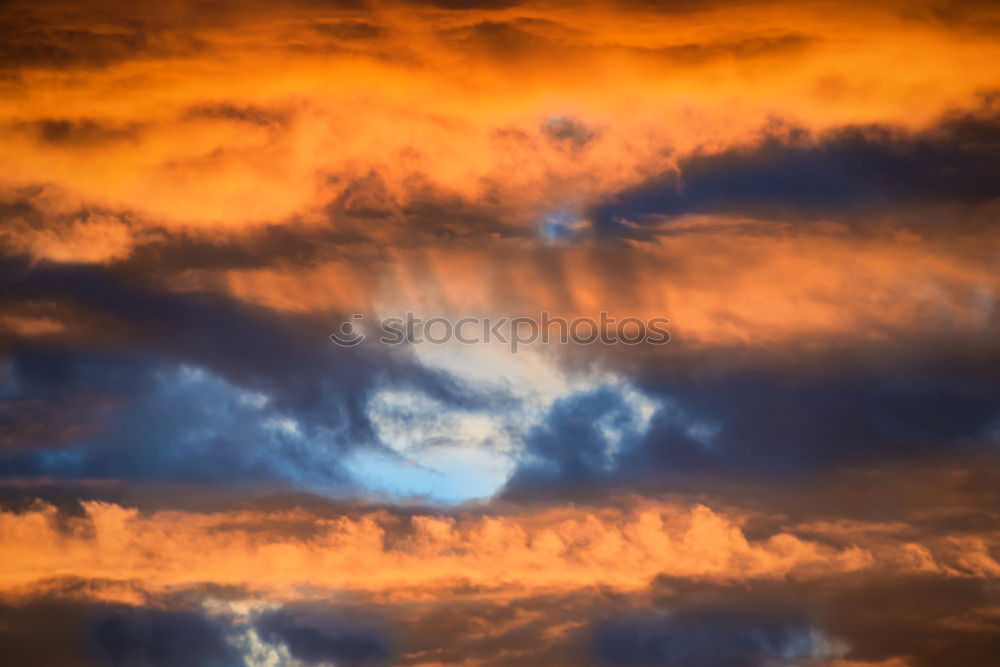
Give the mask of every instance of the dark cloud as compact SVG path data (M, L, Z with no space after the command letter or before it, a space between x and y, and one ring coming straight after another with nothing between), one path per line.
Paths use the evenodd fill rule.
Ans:
M759 143L732 148L718 153L702 153L681 159L677 170L620 193L591 211L592 219L610 233L622 226L621 219L640 221L649 216L676 216L688 213L710 213L797 220L822 218L855 219L855 225L864 225L869 215L892 207L950 203L968 205L983 204L1000 196L993 176L1000 168L1000 116L989 102L983 110L951 113L930 129L913 134L890 126L860 126L840 128L815 136L797 129L765 132Z
M25 436L0 455L0 474L6 477L50 475L65 478L287 483L340 490L349 482L341 466L341 457L356 447L381 447L369 423L366 407L369 394L382 386L412 387L435 399L457 407L475 409L503 404L503 396L486 396L447 375L424 368L393 348L374 346L347 348L332 345L328 336L334 325L347 317L283 315L216 295L162 291L129 275L98 267L23 263L11 260L2 268L2 282L24 301L64 300L101 316L108 324L92 339L72 336L8 341L4 393L7 434ZM30 426L28 419L57 410L62 416L44 428Z
M32 186L13 188L0 195L0 243L11 246L20 224L33 229L43 229L47 227L62 227L73 218L87 215L89 210L77 211L70 217L64 212L55 214L44 209L44 205L39 201L45 192L45 186L40 184ZM3 253L3 262L18 253L15 248Z
M668 393L687 417L718 427L702 440L702 447L737 467L778 472L891 457L951 451L988 445L1000 408L1000 396L994 384L976 368L977 359L964 368L946 369L927 362L881 374L860 366L854 374L784 376L763 371L734 373L717 379L674 385ZM667 412L655 429L667 436L691 425ZM652 434L652 447L658 438Z
M762 352L724 361L726 352L713 350L714 371L706 370L704 356L694 351L689 358L681 345L668 356L649 355L641 369L630 369L644 393L659 406L647 429L628 422L630 410L621 392L607 391L573 395L554 404L543 422L526 440L527 455L506 486L508 498L589 494L598 489L627 487L670 490L678 486L696 492L684 479L737 475L784 481L841 470L910 462L972 460L996 455L1000 422L1000 393L993 378L1000 361L994 345L973 338L959 346L942 339L937 350L931 341L893 341L890 345L842 347L826 352L797 350L787 358Z
M262 614L255 622L255 628L265 642L285 644L292 656L309 664L330 663L351 667L355 666L388 664L392 655L392 644L387 634L373 619L365 618L365 610L354 610L335 607L331 605L301 605L289 606Z
M612 389L602 389L559 400L552 407L545 422L527 437L526 446L533 460L541 460L542 475L549 471L576 479L599 475L614 468L615 453L606 433L610 430L623 440L634 440L642 436L632 421L632 416L621 393ZM540 464L532 462L530 470Z
M581 148L595 138L595 132L579 121L572 118L562 117L551 117L546 120L542 127L542 133L551 141L574 148Z
M742 60L769 55L782 55L801 50L815 43L816 39L807 35L797 34L788 34L775 37L755 37L732 41L679 44L651 51L658 55L663 55L672 60L687 64L697 64L725 57Z
M588 621L621 607L624 596L587 590L572 594L557 594L521 597L504 601L498 601L458 595L447 601L433 601L396 610L386 607L381 610L383 614L392 616L400 630L396 635L400 653L406 656L405 664L419 665L434 662L445 664L460 664L470 659L496 667L586 665L594 662L581 627Z
M808 48L818 41L814 36L798 33L746 37L741 39L684 43L652 48L616 42L599 46L589 43L586 34L567 24L540 18L519 17L505 20L489 19L465 26L447 29L439 33L444 43L461 50L499 60L531 59L535 62L553 66L576 59L593 57L603 50L646 60L652 65L697 66L725 58L741 61L768 56L785 56Z
M4 68L29 68L100 67L122 62L133 58L147 49L149 42L147 35L136 30L119 33L104 33L81 29L62 29L42 24L27 24L7 23L0 31L0 61Z
M238 653L226 640L224 628L219 624L197 613L126 608L113 610L93 620L88 637L101 661L111 665L131 665L144 664L182 667L200 665L210 666L237 665L242 662Z
M961 32L966 32L976 35L994 36L1000 28L1000 16L994 3L989 0L975 0L967 2L957 3L940 0L931 0L926 2L916 3L906 3L898 9L904 17L938 26L943 26Z
M823 614L829 629L851 642L849 656L855 659L877 661L900 655L912 657L915 667L932 667L949 664L983 667L994 664L996 655L1000 654L1000 626L991 611L1000 600L997 589L993 584L973 579L916 576L863 581L842 581L824 591Z
M344 483L344 476L333 452L346 448L351 441L340 429L330 432L320 426L316 432L303 424L304 433L293 427L294 413L261 405L261 400L194 367L179 367L137 356L31 354L23 350L15 359L15 378L23 392L42 397L59 391L61 401L78 401L87 394L99 396L111 406L96 418L96 427L85 420L78 430L90 425L90 432L69 441L48 442L49 447L12 452L1 457L3 475L32 476L49 475L60 478L166 479L196 481L278 481L282 479L336 487ZM336 398L330 403L329 428L342 419L342 428L350 429L351 419L336 409ZM326 447L315 451L306 442L309 435Z
M87 626L95 609L86 604L41 599L17 606L6 604L0 607L0 658L5 664L18 665L37 665L41 667L80 667L98 664L87 641Z
M208 587L177 591L150 600L149 607L86 601L77 597L41 596L25 603L0 605L0 657L5 664L62 665L235 665L243 662L241 635L252 626L263 643L284 647L292 657L308 664L376 665L385 664L481 664L495 667L607 665L761 666L779 664L822 664L837 659L878 663L898 658L917 667L993 665L1000 640L995 615L998 593L991 582L970 577L864 572L809 579L757 579L730 583L661 576L649 590L626 594L591 589L506 599L457 590L440 598L393 602L345 592L335 600L298 602L252 615L248 621L225 614L206 615L198 610L206 600L244 600L245 591ZM96 581L63 588L66 595L100 589Z
M0 398L0 451L37 447L66 445L93 435L98 421L94 417L100 414L102 407L99 401L82 400L66 402L35 399Z
M5 664L56 667L111 665L145 665L161 667L228 667L243 664L239 653L228 643L226 623L187 610L165 610L69 599L40 598L21 605L0 605L0 658Z
M556 24L543 19L518 18L508 21L487 20L468 26L444 30L441 35L445 42L467 51L499 59L547 56L554 59L558 56L554 50L557 44L546 35Z
M441 243L481 243L484 238L530 238L534 232L505 218L492 202L474 202L427 187L416 187L404 203L389 192L379 174L371 174L352 180L337 197L325 207L326 222L321 224L287 220L220 237L175 230L162 230L138 241L128 256L114 262L121 271L142 276L171 275L189 269L213 270L270 267L306 268L330 261L346 261L373 271L385 261L387 247L406 248L438 247ZM12 216L29 210L40 223L48 218L27 198L9 201ZM373 238L373 225L379 229Z
M114 1L82 11L79 5L57 1L41 6L36 3L9 1L4 8L5 20L0 26L0 70L61 69L73 70L102 68L140 59L189 56L204 51L207 47L177 13L172 16Z
M226 103L219 103L215 104L204 104L193 107L188 110L186 118L231 121L266 127L287 125L289 118L289 114L286 110Z
M136 139L141 126L137 124L118 125L89 118L81 119L43 119L20 125L19 129L27 131L36 137L41 143L58 146L89 147L99 146Z
M3 467L5 474L190 478L272 477L282 465L310 471L319 478L336 479L338 475L331 449L326 465L309 457L302 438L313 436L334 449L370 439L362 404L375 375L363 358L330 344L322 322L303 327L266 317L264 312L202 295L174 295L120 282L106 272L83 267L8 267L5 279L25 299L62 298L102 313L117 324L120 350L112 352L97 341L15 343L9 349L6 393L15 414L19 407L100 404L104 409L76 427L91 432L59 455L39 450L8 454ZM52 434L47 445L66 443ZM302 432L289 425L288 418L301 424Z
M655 665L665 667L747 667L771 665L783 661L801 661L821 657L825 647L815 638L815 631L801 618L763 610L750 614L717 611L711 614L675 615L664 609L660 614L612 620L599 624L595 631L594 646L599 662L609 665Z
M117 262L124 271L171 273L188 269L227 269L256 268L285 263L301 268L335 259L355 257L367 247L370 240L358 231L331 226L299 225L288 223L265 226L244 234L215 239L184 232L164 234L136 245L128 257Z
M448 10L501 10L524 4L521 0L426 0L422 1L418 0L412 4L423 5Z
M331 23L315 23L312 27L321 34L332 37L336 39L352 41L357 40L371 40L381 38L384 34L384 29L380 26L368 22L354 20L356 21L342 21Z
M704 664L775 664L753 660L780 646L786 652L771 656L779 661L805 657L809 650L848 660L878 662L901 658L916 667L959 664L975 667L992 664L1000 636L988 610L997 602L997 590L982 579L913 574L890 576L855 574L805 581L757 581L731 585L662 578L653 590L656 603L636 618L612 619L613 638L637 637L654 650L670 648L673 627L687 627L690 631L672 644L682 651L691 645L684 640L704 638L703 657L729 658ZM668 640L659 644L655 638L661 636ZM598 625L597 639L605 626ZM696 661L678 664L703 664Z
M0 278L9 292L25 300L60 298L104 314L117 323L132 348L124 356L147 353L164 361L209 367L234 383L285 394L279 387L283 386L292 392L299 382L329 382L335 385L363 386L365 375L358 373L349 379L334 371L363 364L355 351L329 346L326 317L303 319L274 317L272 312L208 293L164 291L136 276L119 273L99 267L40 263L30 266L12 259L3 268ZM46 352L40 349L33 354L33 373L72 375L75 366L68 363L58 346L50 351L55 358L45 363ZM293 368L307 372L308 379L295 373Z

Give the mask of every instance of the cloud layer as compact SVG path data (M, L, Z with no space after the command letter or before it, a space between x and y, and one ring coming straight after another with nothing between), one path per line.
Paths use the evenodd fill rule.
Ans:
M111 0L12 2L0 8L0 633L0 663L50 665L792 665L920 667L993 664L1000 632L997 495L1000 400L998 330L1000 119L997 105L1000 13L993 3L605 2L175 2L149 7ZM333 345L328 334L356 313L368 324L409 311L421 316L669 318L669 345L444 345Z

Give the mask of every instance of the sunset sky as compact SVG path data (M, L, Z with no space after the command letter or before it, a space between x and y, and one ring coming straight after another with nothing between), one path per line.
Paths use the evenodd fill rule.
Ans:
M1000 663L1000 7L996 2L711 0L663 2L264 0L1 0L0 25L0 665L20 666L343 666L994 667ZM534 342L512 350L500 341L380 344L371 326L409 312L423 318L668 318L670 343ZM338 346L329 335L350 320L369 336L357 346Z

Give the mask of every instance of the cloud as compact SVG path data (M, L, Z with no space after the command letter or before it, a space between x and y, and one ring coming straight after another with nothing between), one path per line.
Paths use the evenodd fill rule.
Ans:
M498 503L445 510L394 506L373 507L306 497L214 500L202 492L188 509L164 509L181 501L184 491L145 489L145 510L103 502L86 502L78 513L38 504L0 512L0 544L5 565L0 613L12 619L0 633L0 656L35 655L38 664L84 664L88 655L143 656L156 665L183 649L188 664L217 663L226 655L308 664L334 659L352 664L461 664L470 660L492 665L655 664L767 664L776 660L815 660L832 664L931 667L956 656L966 665L988 665L994 652L995 606L989 583L1000 571L994 552L996 527L988 523L992 477L984 470L936 474L932 467L923 475L909 471L830 481L828 488L797 482L775 487L733 489L728 508L637 497L603 499L600 503L515 505ZM22 622L36 629L35 611L47 620L45 637L68 637L57 643L19 629ZM198 642L170 642L180 628ZM768 505L778 513L747 509L745 503ZM103 627L103 644L88 639Z
M998 498L997 280L999 11L991 3L794 3L778 0L649 3L477 2L51 2L8 1L0 33L0 578L0 662L13 664L356 665L824 664L833 667L986 666L997 656ZM425 316L669 318L670 345L525 345L516 353L485 345L333 346L327 335L356 312L366 323L410 311Z
M468 8L325 6L307 2L281 6L220 2L196 9L183 3L170 11L97 0L91 13L60 3L46 13L29 3L9 3L7 104L0 109L7 152L0 164L2 180L20 185L57 187L89 207L100 206L179 230L240 229L320 216L324 206L343 191L338 183L371 171L382 173L391 192L403 201L416 180L472 200L499 198L507 205L538 210L572 196L592 207L675 166L679 158L707 157L758 140L760 129L773 120L820 135L847 126L922 129L948 110L967 108L997 84L989 63L996 44L976 33L952 41L953 21L913 21L898 9L850 5L835 19L817 7L787 12L781 3L722 3L695 14L692 26L675 19L694 9L686 3L616 12L600 6L575 9L559 5ZM582 150L565 151L566 142L545 141L544 120L570 116L594 134ZM993 16L983 5L959 13L973 23ZM52 72L42 96L31 72ZM896 77L891 63L911 62L907 77ZM847 135L845 151L869 140ZM964 48L975 48L983 57L966 58ZM365 80L363 93L352 81Z
M54 597L33 600L23 604L4 604L0 609L4 623L0 638L0 654L5 660L41 665L89 665L96 664L119 665L141 664L162 667L189 665L241 665L239 652L227 642L227 623L190 610L170 610Z
M111 664L142 663L156 665L175 665L236 663L236 652L227 644L221 628L199 614L151 610L113 611L93 624L91 637L99 657Z
M618 217L638 221L657 215L673 217L694 212L792 220L850 219L861 225L873 218L872 213L891 207L912 207L948 203L982 205L996 198L991 176L1000 162L996 139L1000 126L995 110L988 102L982 110L948 114L934 127L912 134L887 126L849 126L830 130L816 137L801 129L783 129L766 134L754 143L714 153L697 153L679 160L675 171L611 197L607 203L594 208L593 217L611 232ZM953 224L964 224L961 215Z
M36 68L66 68L83 67L96 68L124 62L147 53L151 46L151 36L139 30L130 30L105 32L80 28L63 28L25 21L8 23L3 30L3 48L1 57L5 69Z
M705 374L702 355L679 352L667 359L647 356L635 387L657 406L644 429L612 444L597 427L604 414L616 414L617 396L573 396L550 410L526 444L526 453L502 493L508 498L577 497L624 487L693 490L698 484L712 486L709 477L741 477L784 482L814 476L825 477L835 470L865 471L878 466L936 464L961 467L964 460L994 470L996 427L1000 398L981 369L994 352L974 344L960 354L929 355L922 345L904 353L896 340L894 360L881 344L848 352L778 352L773 354L741 350L730 357L718 350L712 354L719 364L714 373Z
M771 236L714 232L635 249L572 247L524 250L506 258L483 251L398 251L369 295L358 287L371 270L352 263L288 272L232 272L230 288L242 301L212 293L210 281L197 292L130 282L137 264L97 267L8 262L5 270L12 311L60 324L41 330L21 330L9 352L9 427L13 433L35 432L31 451L9 452L7 461L16 474L205 480L236 473L242 480L341 485L343 456L359 450L396 460L409 433L427 436L397 462L438 460L459 432L476 443L469 462L493 481L471 495L486 496L517 466L511 493L545 487L569 493L577 482L659 484L675 472L742 471L783 476L836 465L864 465L897 457L974 456L992 447L1000 400L982 369L995 352L988 339L993 323L988 265L970 263L971 249L943 256L937 244L914 238L859 239L838 234L780 237L777 227ZM375 317L399 307L468 315L489 304L501 313L547 311L571 318L624 295L634 316L670 316L673 340L666 350L558 349L532 346L503 363L549 369L504 379L464 371L475 366L498 369L496 356L479 346L452 352L469 363L440 365L427 346L338 348L326 336L350 307ZM661 408L644 417L644 428L621 431L626 392L583 379L597 371L623 378ZM379 396L413 396L408 425L382 410L382 433L372 426ZM55 413L46 436L27 424L40 413ZM560 377L563 390L532 395L545 377ZM710 375L700 367L707 349L719 361ZM425 493L438 484L430 477L416 487ZM487 475L478 462L503 464ZM687 258L699 246L714 254ZM918 278L906 272L916 263L922 267ZM574 410L594 421L573 421Z
M10 592L40 584L54 572L86 580L139 581L152 593L207 580L220 585L244 586L278 595L293 595L299 586L377 592L402 598L466 587L502 595L507 591L563 591L598 586L624 591L641 590L660 574L723 580L852 571L877 565L863 548L831 549L784 532L749 542L732 520L705 507L648 506L625 511L560 509L521 516L469 516L419 515L411 518L403 534L390 538L393 516L376 513L319 520L300 510L270 516L239 512L207 514L164 511L145 516L132 509L101 502L84 503L86 518L67 518L65 531L54 526L55 509L43 505L19 514L3 513L3 553L10 567L1 585ZM314 522L317 533L305 540L285 534L270 535L267 524ZM988 557L979 567L992 568Z
M255 622L255 627L261 638L272 643L284 643L293 657L309 664L322 663L332 663L349 666L386 664L392 650L389 640L380 629L358 619L356 610L349 617L344 610L318 608L300 605L288 606L262 614Z
M832 645L803 618L759 610L753 614L723 613L692 615L673 615L667 612L647 617L617 619L603 623L596 629L595 650L601 662L610 665L675 665L689 667L763 666L782 661L808 661L836 656L837 647Z
M785 647L794 650L821 649L833 665L875 664L929 666L952 660L971 665L987 665L996 640L990 633L976 634L971 627L995 613L986 581L937 576L929 573L913 573L890 578L849 575L805 582L778 584L760 581L744 586L694 584L674 579L664 579L653 604L642 609L637 619L640 630L651 626L667 637L674 618L682 625L703 620L693 632L713 631L716 619L723 621L723 628L734 626L736 637L757 637L758 656L764 658L768 649L766 628L772 628L770 646L781 648L781 637L791 639L793 629L806 630L798 636L804 641L788 641ZM629 630L629 621L636 623L635 616L615 620ZM901 634L902 626L908 627L905 640Z

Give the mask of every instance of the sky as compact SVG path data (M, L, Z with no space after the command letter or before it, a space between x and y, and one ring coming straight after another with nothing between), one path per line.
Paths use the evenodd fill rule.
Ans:
M0 17L0 662L11 665L233 667L378 666L989 667L1000 657L1000 10L995 2L750 0L584 2L496 0L197 0L2 0ZM378 323L407 314L446 321L610 317L668 321L669 340L549 342L378 340ZM366 339L347 346L330 339L348 321Z

